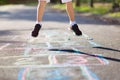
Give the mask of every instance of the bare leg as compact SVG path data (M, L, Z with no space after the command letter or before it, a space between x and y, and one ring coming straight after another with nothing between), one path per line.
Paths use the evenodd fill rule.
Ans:
M66 5L66 10L68 14L70 21L74 21L75 19L74 15L74 11L73 7L72 2L67 2Z
M41 23L44 12L46 4L46 1L39 1L37 11L37 19L36 24L33 31L32 30L32 35L33 37L37 37L39 33L39 31L41 28Z
M40 1L38 5L37 12L37 21L40 22L42 21L42 19L44 12L46 4L46 1Z
M82 35L82 32L80 31L78 26L75 21L75 16L74 18L75 14L74 16L74 11L72 2L67 2L66 5L66 10L68 14L70 22L71 27L70 28L74 33L74 34L78 36Z

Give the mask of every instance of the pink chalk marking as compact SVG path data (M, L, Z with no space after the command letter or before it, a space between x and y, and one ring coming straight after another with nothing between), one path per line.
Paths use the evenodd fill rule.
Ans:
M67 60L64 61L62 64L86 64L86 66L88 61L86 58L84 58L84 55L70 55L66 57ZM59 61L57 59L56 55L55 56L54 55L52 60L53 60L54 64L60 64ZM94 59L97 59L98 62L99 62L100 64L104 64L105 65L106 63L101 59L97 57L94 57ZM86 57L86 56L85 57Z
M27 72L29 72L30 68L26 68L22 75L22 80L27 80L25 79Z
M6 48L8 49L4 49L4 51L21 51L26 49L24 48ZM41 51L39 50L44 50L46 49L38 48L31 48L32 52Z
M80 56L71 56L69 57L71 61L66 61L66 63L77 64L84 64L88 62L88 60Z
M87 71L85 67L83 67L83 69L87 75L90 80L94 80L89 73L88 70Z
M99 60L101 64L105 65L106 63L101 59L97 57L95 58L98 59L98 62Z
M58 60L57 60L56 56L53 56L53 62L54 64L58 64Z

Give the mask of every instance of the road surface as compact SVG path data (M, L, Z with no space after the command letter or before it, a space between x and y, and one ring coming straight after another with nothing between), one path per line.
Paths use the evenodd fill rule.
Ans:
M33 28L35 23L36 13L36 7L32 6L16 5L9 5L7 6L0 6L0 80L120 80L120 41L120 26L118 25L112 25L92 18L79 16L79 14L76 14L76 20L78 23L79 27L82 31L83 32L83 36L78 37L78 36L73 35L71 31L68 30L69 25L69 21L66 13L62 12L63 13L46 8L45 14L43 18L43 26L39 34L38 38L32 38L31 36L31 32Z

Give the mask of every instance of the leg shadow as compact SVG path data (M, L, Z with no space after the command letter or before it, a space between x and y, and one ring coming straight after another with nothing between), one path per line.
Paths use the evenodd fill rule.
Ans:
M113 51L120 52L120 50L110 48L102 47L92 47L94 48L107 50Z
M49 51L57 51L66 52L73 53L82 54L94 57L102 58L113 61L120 62L120 59L108 57L98 55L92 54L87 53L83 52L70 49L49 49Z

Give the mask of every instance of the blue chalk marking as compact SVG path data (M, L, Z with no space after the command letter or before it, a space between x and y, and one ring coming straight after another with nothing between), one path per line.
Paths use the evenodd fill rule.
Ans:
M60 69L51 71L47 74L48 76L48 78L43 79L45 80L70 80L70 76L66 75L62 75L63 70Z
M87 41L94 47L100 47L101 45L96 43L92 41Z
M48 78L44 80L70 80L70 78L66 76L56 76L52 78Z
M26 76L27 80L29 80L30 74L30 73L32 69L31 68Z
M23 68L19 71L18 76L18 80L22 80L22 77L24 70L25 72L25 68ZM30 50L31 50L31 48L27 48L24 53L24 56L27 56L28 55Z
M22 77L24 70L25 72L25 68L23 68L19 71L18 76L18 80L22 80Z
M23 68L19 71L18 76L18 80L22 80L22 76L24 71L25 71L26 68ZM27 56L31 50L31 48L30 47L26 47L26 48L23 54L25 56Z
M53 47L52 46L49 42L46 42L46 44L48 47L49 48Z
M76 53L79 54L85 54L79 50L75 48L73 48L74 52L75 55Z
M101 59L107 64L109 64L109 61L107 59L103 58Z
M88 67L87 69L89 73L89 75L90 73L92 78L93 76L94 80L100 80L96 74L92 72Z
M90 70L87 66L83 65L81 65L80 68L82 71L83 77L84 75L87 79L88 80L100 80L97 75Z
M83 37L84 37L89 40L93 40L93 38L92 38L87 35L83 33Z
M27 56L31 50L32 49L28 47L28 49L27 47L24 53L23 52L24 56Z

